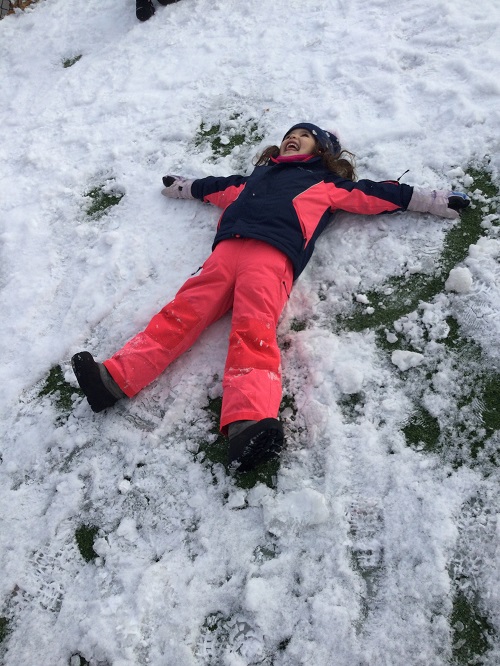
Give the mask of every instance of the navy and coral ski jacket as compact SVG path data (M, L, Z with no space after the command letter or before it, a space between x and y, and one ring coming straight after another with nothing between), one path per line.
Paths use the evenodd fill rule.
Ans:
M365 179L355 182L337 176L324 167L320 157L315 157L305 162L285 162L256 167L249 176L208 177L195 180L191 187L191 194L197 199L211 203L223 209L214 241L213 248L221 241L236 237L259 239L279 249L292 260L295 280L303 271L312 255L316 240L331 220L336 211L345 211L358 214L373 215L406 210L413 192L413 187L393 181L377 182Z

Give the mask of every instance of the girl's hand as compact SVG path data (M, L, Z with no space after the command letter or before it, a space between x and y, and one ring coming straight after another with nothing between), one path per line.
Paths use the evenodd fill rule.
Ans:
M468 196L464 193L460 192L452 191L448 197L448 207L455 210L459 212L466 208L470 204L470 200Z
M170 198L185 199L195 199L191 194L191 187L193 180L189 180L181 176L173 175L168 175L163 177L163 183L166 187L162 191L163 195Z
M460 217L459 212L465 208L470 204L470 198L465 194L460 192L420 190L414 189L410 202L407 209L408 211L426 212L443 217L451 219L456 219Z

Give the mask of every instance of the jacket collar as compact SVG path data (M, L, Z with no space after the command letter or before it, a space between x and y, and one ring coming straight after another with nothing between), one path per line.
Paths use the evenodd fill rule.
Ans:
M271 156L270 161L275 164L296 164L300 165L305 163L310 164L316 163L321 160L321 156L315 155L300 155L298 156L292 156L291 155L292 159L288 159L287 157L281 157L275 158Z

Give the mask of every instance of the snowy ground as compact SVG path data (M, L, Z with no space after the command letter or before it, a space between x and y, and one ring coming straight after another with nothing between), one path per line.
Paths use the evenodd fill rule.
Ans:
M174 366L136 399L96 416L75 391L71 410L60 411L56 394L40 396L51 368L61 365L65 381L77 387L68 361L74 352L87 348L103 360L140 329L208 256L218 212L197 202L171 201L161 197L161 176L169 172L195 177L249 171L256 151L279 140L291 124L304 119L333 130L357 157L358 175L378 180L399 178L421 186L476 188L468 174L471 163L487 166L494 184L500 186L500 7L497 1L435 0L398 4L377 0L186 0L158 10L147 24L137 22L132 0L44 0L0 21L1 307L2 324L0 482L0 656L6 665L98 665L437 666L465 662L474 653L487 666L500 664L500 510L497 431L488 434L475 458L464 441L460 465L448 451L410 445L404 429L421 406L455 443L484 407L487 398L472 399L464 368L446 345L452 317L488 372L499 377L500 248L494 202L474 201L484 213L483 232L435 299L388 326L389 351L381 347L374 329L349 328L346 316L352 306L377 308L364 294L385 289L390 277L433 273L452 223L418 214L370 219L344 217L322 237L313 260L297 284L280 325L287 405L283 415L289 441L275 484L243 488L219 465L212 466L197 453L201 443L215 439L208 403L219 396L229 321L221 320ZM201 122L240 132L255 122L263 139L215 160L209 142L194 147ZM103 216L89 219L87 192L104 185L125 196ZM97 557L85 562L74 535L83 524L98 527L93 546ZM487 626L491 637L471 641L466 619Z

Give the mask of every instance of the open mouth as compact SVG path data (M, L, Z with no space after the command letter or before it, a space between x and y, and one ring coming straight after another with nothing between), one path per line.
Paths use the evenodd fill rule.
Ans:
M285 148L286 151L291 150L299 151L299 146L297 142L293 141L290 141L286 143Z

